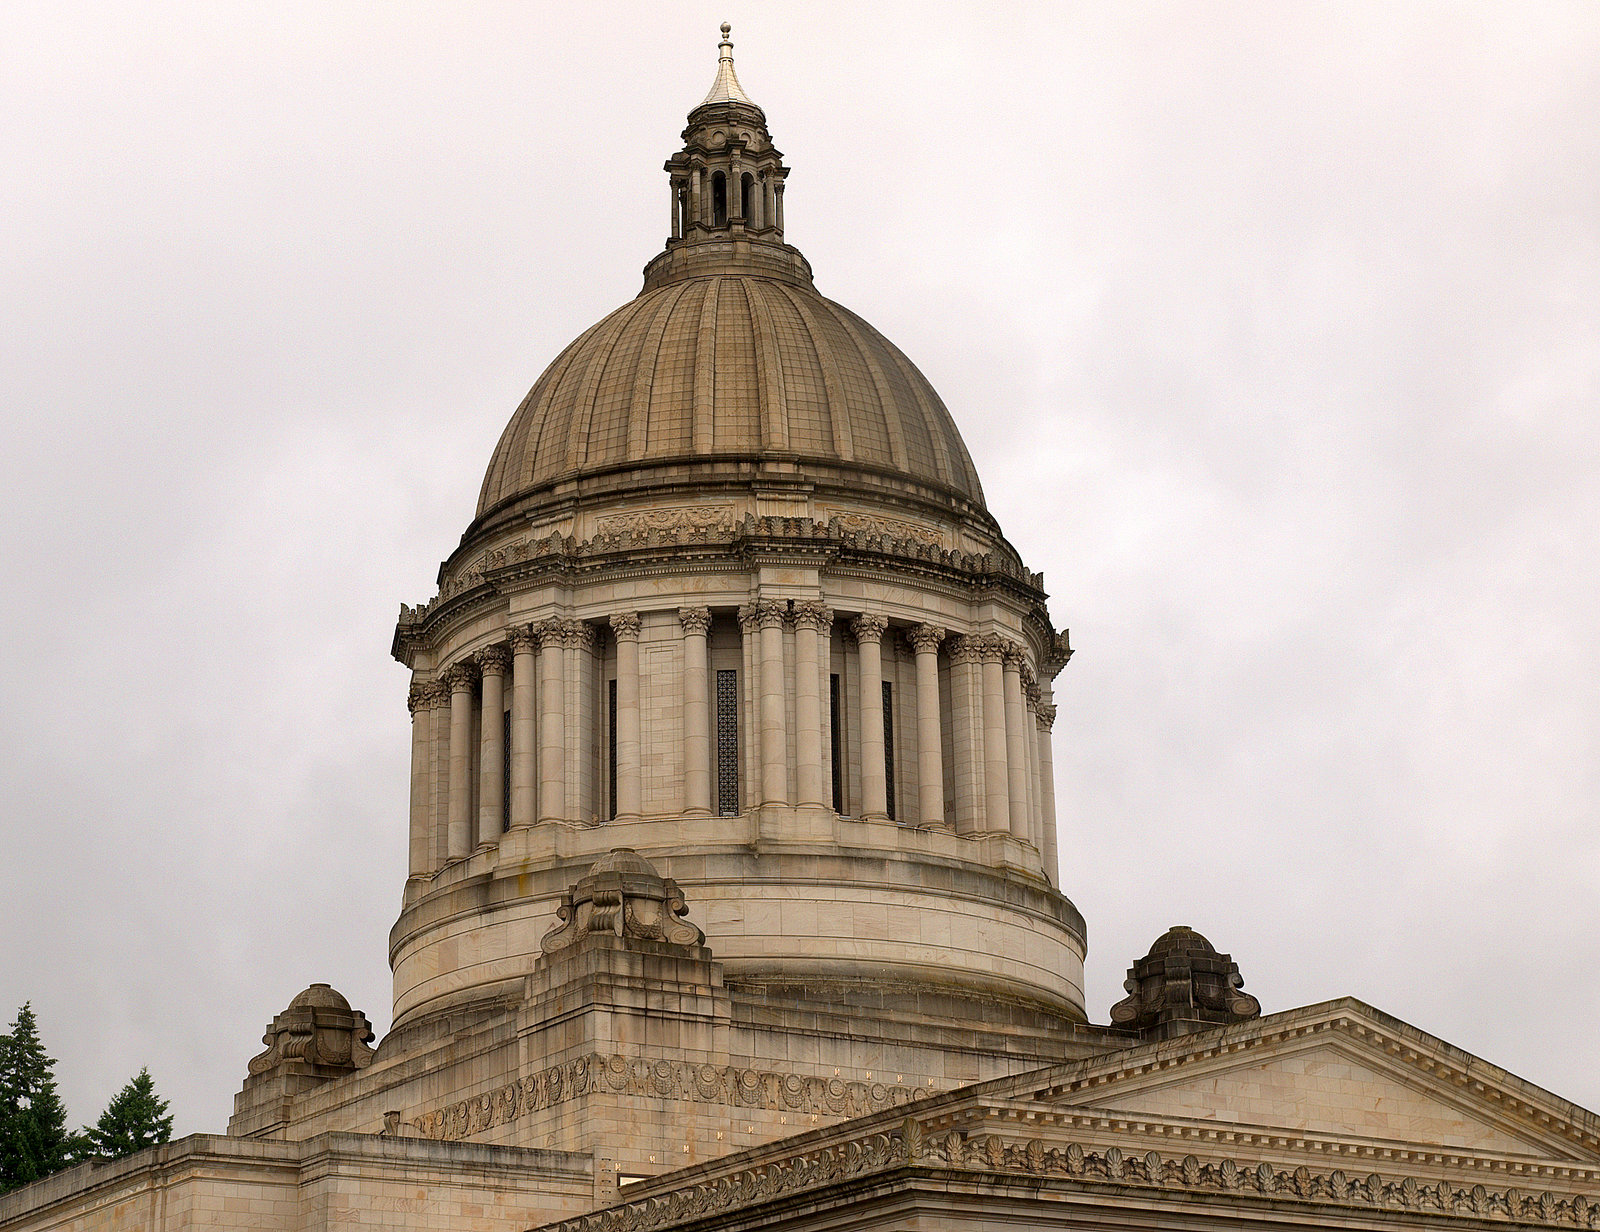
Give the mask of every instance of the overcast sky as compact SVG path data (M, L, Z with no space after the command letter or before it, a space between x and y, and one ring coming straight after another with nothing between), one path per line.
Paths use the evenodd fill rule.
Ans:
M387 1029L387 939L405 874L408 674L387 655L399 603L421 603L471 515L488 454L519 399L564 343L633 294L669 223L665 160L714 73L718 22L732 20L739 71L791 166L785 221L826 294L866 316L925 370L961 425L1000 524L1047 586L1078 653L1057 683L1056 751L1063 887L1089 920L1089 1011L1103 1022L1128 966L1167 925L1189 923L1232 954L1268 1012L1350 993L1593 1109L1600 1089L1600 6L1594 3L862 4L88 4L10 2L0 51L0 538L10 633L0 663L0 1016L31 998L75 1123L89 1120L142 1064L173 1102L178 1132L221 1131L265 1024L309 981L328 980Z

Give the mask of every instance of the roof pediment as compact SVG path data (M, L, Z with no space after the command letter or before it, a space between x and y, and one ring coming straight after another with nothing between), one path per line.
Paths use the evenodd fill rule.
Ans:
M1048 1083L1032 1093L1039 1102L1127 1119L1267 1136L1290 1134L1352 1144L1453 1150L1468 1154L1586 1162L1600 1161L1600 1118L1507 1072L1351 998L1118 1052L1050 1071Z

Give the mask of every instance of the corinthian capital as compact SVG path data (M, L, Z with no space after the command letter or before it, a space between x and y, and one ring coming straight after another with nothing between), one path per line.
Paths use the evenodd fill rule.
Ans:
M510 652L504 644L495 644L479 650L474 657L482 675L504 675L510 667Z
M1040 730L1051 731L1057 714L1057 707L1053 705L1041 705L1036 708L1037 723Z
M807 600L796 603L793 612L793 619L797 628L805 628L820 631L830 631L834 620L834 612L824 604L817 601Z
M907 630L904 638L916 653L936 652L939 645L946 635L946 631L942 628L928 624L919 624Z
M609 621L616 641L637 641L640 634L641 623L639 614L635 612L627 612L610 615Z
M978 661L982 656L982 639L971 635L958 635L951 640L948 649L951 660L955 663L970 663Z
M593 651L598 647L599 641L597 630L585 621L573 619L559 621L560 629L559 635L563 645Z
M424 709L430 707L429 692L431 682L413 682L409 688L407 700L408 710L413 714L420 709Z
M712 621L712 615L708 607L688 607L679 609L680 624L685 634L705 636L708 632Z
M453 692L471 692L477 681L479 673L476 667L469 662L464 661L453 664L441 673L440 680Z
M853 634L858 642L880 642L888 626L887 618L872 614L860 614L852 620L850 626Z
M739 619L742 627L748 632L757 629L781 627L788 614L788 608L786 602L777 599L763 598L739 608Z
M512 626L508 634L509 644L513 654L537 651L539 636L536 626L527 624Z

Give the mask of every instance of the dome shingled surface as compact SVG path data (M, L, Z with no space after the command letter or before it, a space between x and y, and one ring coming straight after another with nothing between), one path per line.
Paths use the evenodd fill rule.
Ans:
M861 318L803 286L747 274L732 273L686 279L646 291L579 336L545 371L507 425L488 467L477 508L480 516L513 497L565 479L632 465L766 455L816 459L892 471L983 505L979 479L949 412L924 376L898 349Z

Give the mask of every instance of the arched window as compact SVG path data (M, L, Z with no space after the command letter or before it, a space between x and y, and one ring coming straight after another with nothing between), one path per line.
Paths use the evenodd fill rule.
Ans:
M755 179L750 173L743 173L741 181L741 215L747 226L755 226Z
M712 199L713 227L721 227L728 224L728 205L726 177L722 171L713 172L711 183Z

